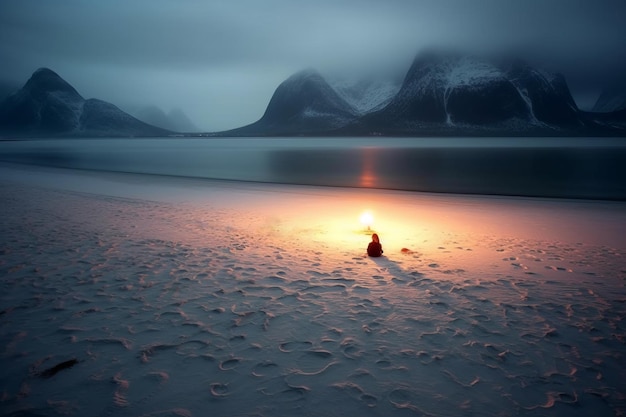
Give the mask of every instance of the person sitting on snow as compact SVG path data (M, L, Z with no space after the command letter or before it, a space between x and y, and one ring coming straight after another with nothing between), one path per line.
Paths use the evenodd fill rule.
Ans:
M372 240L369 244L367 248L367 252L370 257L380 257L383 253L383 251L382 246L380 242L379 237L375 232L372 236Z

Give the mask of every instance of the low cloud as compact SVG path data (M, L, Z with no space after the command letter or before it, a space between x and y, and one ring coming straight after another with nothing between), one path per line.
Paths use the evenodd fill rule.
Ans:
M92 2L73 0L54 2L23 0L0 2L0 55L3 59L2 79L24 82L36 68L46 66L56 71L87 97L102 98L120 106L157 105L166 111L180 106L199 127L208 130L228 129L253 122L260 117L277 85L294 72L306 67L314 67L323 72L366 73L404 73L419 50L433 47L460 48L481 53L518 52L535 63L564 73L575 95L591 97L605 84L626 74L626 3L622 0L531 0L516 2L493 0L468 1L400 0L385 2L370 0L300 2L289 0L210 2L198 0L151 0Z

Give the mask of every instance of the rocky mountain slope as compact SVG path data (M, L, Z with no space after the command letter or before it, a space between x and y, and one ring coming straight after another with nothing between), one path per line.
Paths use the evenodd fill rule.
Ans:
M562 76L543 72L518 61L496 62L469 56L426 53L418 56L409 70L399 92L386 107L359 120L353 128L362 133L377 132L384 134L406 134L424 132L428 134L512 134L557 133L588 127L589 122L576 105Z
M85 99L68 83L52 70L45 68L37 70L20 90L6 98L0 104L0 133L4 136L14 137L45 136L163 136L171 132L155 127L140 121L111 104L97 99Z
M306 136L322 135L359 136L363 135L434 136L565 136L625 135L624 125L619 122L623 116L618 112L602 115L581 111L577 106L562 75L545 72L518 60L490 59L459 54L427 52L418 55L406 75L399 89L388 83L356 82L330 85L316 72L309 70L292 76L278 87L262 119L251 125L220 134L230 135L271 136L275 135Z
M261 119L252 124L226 133L232 135L272 136L305 134L309 135L322 133L336 129L346 125L357 117L357 111L341 97L325 80L319 73L313 70L306 70L295 74L279 85L275 91Z

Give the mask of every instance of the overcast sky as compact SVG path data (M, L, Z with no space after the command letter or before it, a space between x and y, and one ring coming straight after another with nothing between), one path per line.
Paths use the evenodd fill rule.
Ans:
M548 69L563 72L581 108L592 104L603 85L626 72L626 0L223 0L57 0L0 0L0 79L23 84L37 67L49 67L72 84L84 97L106 100L128 111L138 106L155 105L166 111L179 107L202 129L212 131L238 127L255 121L261 117L276 87L290 75L302 69L312 67L324 74L375 73L388 74L390 69L404 75L418 51L428 48L465 48L474 52L516 52Z

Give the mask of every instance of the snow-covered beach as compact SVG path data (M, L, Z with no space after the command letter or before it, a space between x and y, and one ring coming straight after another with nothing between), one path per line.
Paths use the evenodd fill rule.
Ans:
M260 184L2 165L0 170L2 201L0 216L0 335L2 339L0 415L251 416L527 415L532 416L613 416L626 414L626 204L618 202L424 194L394 191ZM386 257L370 259L364 253L370 237L358 220L363 210L371 210Z

